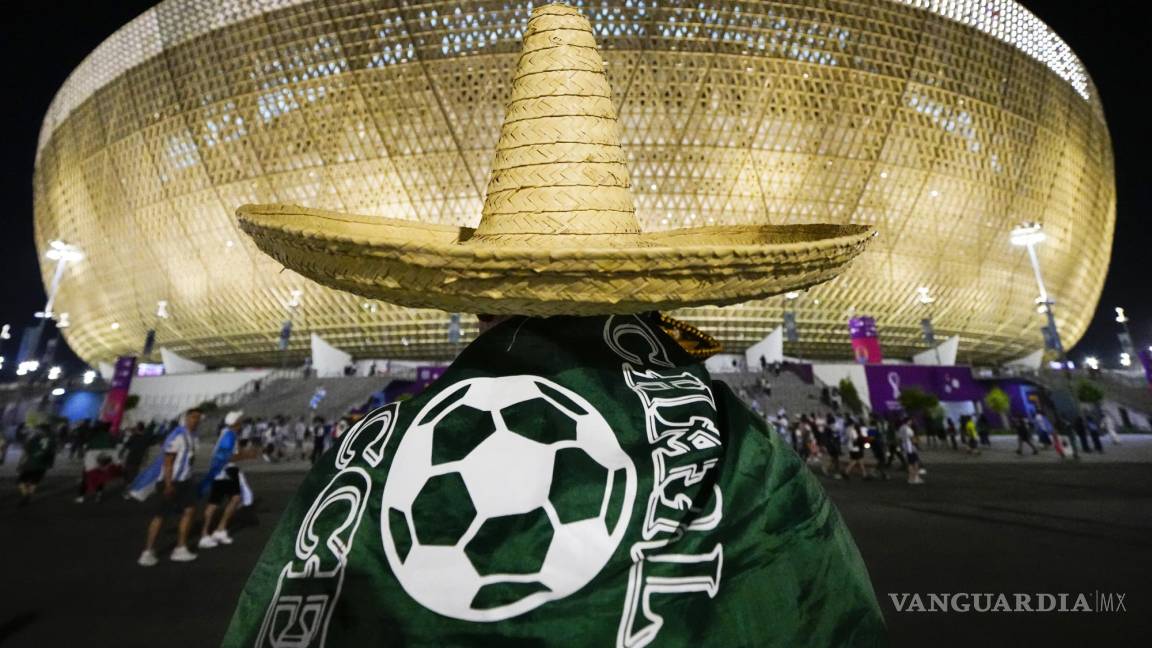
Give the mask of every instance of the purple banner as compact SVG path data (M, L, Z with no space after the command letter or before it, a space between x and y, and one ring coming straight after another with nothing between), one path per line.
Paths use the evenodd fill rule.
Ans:
M417 382L421 390L426 388L443 375L447 368L443 366L421 366L417 368Z
M137 358L133 356L120 356L116 362L113 376L101 410L101 420L110 423L111 432L114 436L118 434L124 411L125 405L136 366Z
M861 316L859 317L854 317L849 320L849 328L850 338L854 339L878 338L878 329L874 318L867 316Z
M978 383L973 379L970 368L954 366L888 365L867 365L865 369L871 403L874 413L885 414L903 411L899 399L901 390L910 387L915 387L935 395L942 401L973 401L983 399L984 391Z

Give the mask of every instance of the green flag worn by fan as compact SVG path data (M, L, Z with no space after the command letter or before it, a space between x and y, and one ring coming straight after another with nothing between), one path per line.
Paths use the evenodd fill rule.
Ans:
M403 305L503 316L464 350L440 379L416 398L386 405L358 423L318 462L288 507L245 588L224 642L225 646L451 646L486 645L693 646L836 646L884 644L884 624L862 561L838 514L797 456L721 383L712 381L700 360L718 349L709 336L656 312L683 306L736 303L810 286L834 277L863 247L872 231L855 225L722 226L644 233L637 224L611 96L590 26L573 7L550 5L535 9L527 27L479 226L474 230L377 217L349 216L290 206L245 206L239 212L241 225L266 253L322 284Z

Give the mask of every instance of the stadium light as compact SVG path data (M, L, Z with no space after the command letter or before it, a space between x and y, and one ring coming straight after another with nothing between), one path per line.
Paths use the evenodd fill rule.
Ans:
M1116 316L1115 321L1118 323L1124 324L1129 321L1126 316L1124 308L1120 307L1115 307Z
M54 275L48 291L48 299L45 308L36 315L47 319L52 317L52 309L55 299L66 265L71 262L75 263L84 259L84 254L77 246L67 244L59 240L54 240L49 243L49 249L44 253L47 258L56 262Z
M1099 359L1093 356L1089 356L1085 358L1084 364L1091 370L1095 371L1099 369Z
M11 338L11 324L4 324L2 328L0 328L0 340L7 340Z
M157 309L156 316L161 319L167 319L169 316L167 309L169 301L165 300L159 300L157 303Z
M75 262L82 261L85 257L84 253L76 246L65 243L59 240L54 240L49 243L50 248L45 254L46 257L54 261Z
M1126 352L1122 352L1120 355L1120 362L1121 366L1126 368L1131 366L1132 362L1130 354Z
M800 294L798 291L792 291L785 293L784 297L788 300L794 300L798 298Z
M1010 230L1010 240L1013 245L1026 247L1040 294L1037 300L1038 310L1047 316L1048 326L1062 361L1066 359L1053 312L1054 302L1051 298L1044 283L1035 246L1047 239L1040 222L1025 222Z
M56 388L52 390L51 394L54 396L61 396L65 394L65 389L61 388Z
M48 380L56 380L60 378L62 371L61 367L57 366L54 366L49 369L47 376Z
M93 370L87 370L83 375L83 384L88 385L92 384L94 381L97 373Z
M1029 247L1034 246L1045 241L1046 237L1041 224L1036 222L1024 222L1013 229L1010 234L1010 239L1012 244L1018 246Z

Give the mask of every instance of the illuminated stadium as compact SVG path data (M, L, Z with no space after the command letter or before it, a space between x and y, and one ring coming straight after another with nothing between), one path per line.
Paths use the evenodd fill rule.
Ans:
M999 361L1039 349L1044 319L1034 304L1037 292L1027 254L1009 243L1009 231L1021 221L1040 221L1049 237L1038 251L1066 348L1083 335L1097 304L1108 265L1115 221L1115 187L1111 145L1097 90L1076 55L1034 15L1006 0L831 0L819 3L616 0L578 3L596 31L616 100L640 224L647 231L706 224L845 222L872 224L881 234L843 276L802 294L724 308L698 308L678 312L736 352L762 339L792 309L800 338L784 351L805 358L850 358L849 315L875 316L886 356L907 356L924 349L920 320L931 316L938 338L959 335L961 362ZM72 73L51 104L40 133L35 172L36 243L42 255L56 239L81 248L85 259L66 266L54 307L70 346L89 363L139 351L148 329L157 330L157 345L213 366L279 363L278 335L291 310L295 330L287 356L306 356L310 331L360 358L441 358L450 356L449 313L400 308L320 287L262 255L236 225L235 208L246 203L283 203L475 227L530 3L369 0L167 0L114 33ZM471 317L464 316L464 342L476 331ZM44 262L42 280L51 283L54 265ZM156 317L159 301L167 302L167 318Z

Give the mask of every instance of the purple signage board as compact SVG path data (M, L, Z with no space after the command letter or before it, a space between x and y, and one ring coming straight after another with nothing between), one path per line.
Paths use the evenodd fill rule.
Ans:
M878 337L878 329L874 318L867 316L860 316L849 319L849 334L854 357L857 362L863 364L882 363L883 357Z
M878 330L876 322L873 317L865 316L854 317L849 320L849 327L850 339L854 339L878 338Z
M116 362L112 379L101 410L101 420L109 423L112 435L117 435L123 418L125 406L133 377L135 373L137 358L133 356L120 356Z
M899 398L902 388L915 387L937 396L942 401L951 402L975 401L984 398L984 389L973 379L970 367L907 365L866 365L865 370L873 412L879 415L903 411Z
M444 366L419 366L417 369L417 382L422 389L430 385L443 375L447 368Z

